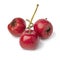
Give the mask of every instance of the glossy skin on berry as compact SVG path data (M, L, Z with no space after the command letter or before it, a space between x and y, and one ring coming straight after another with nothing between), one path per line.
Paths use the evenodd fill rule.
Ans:
M24 20L25 19L19 18L15 18L12 20L13 21L8 24L8 29L10 32L11 33L15 36L20 36L25 29L26 28L26 24Z
M39 19L39 20L35 22L34 27L35 32L39 35L37 36L39 36L44 39L45 39L49 38L53 31L53 26L52 25L48 20L44 19Z
M20 38L19 44L20 44L22 48L29 50L33 50L37 48L38 42L38 37L35 31L33 30L32 29L30 34L29 31L30 30L25 30L27 31L24 31Z

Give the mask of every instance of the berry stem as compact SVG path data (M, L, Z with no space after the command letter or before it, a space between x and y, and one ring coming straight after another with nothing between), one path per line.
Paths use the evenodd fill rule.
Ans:
M37 4L36 8L33 14L30 22L32 22L33 19L35 15L38 8L39 4Z
M46 18L45 18L46 20L48 19Z
M37 4L36 8L33 14L29 24L28 26L29 30L29 34L30 32L30 26L35 15L38 8L39 4Z

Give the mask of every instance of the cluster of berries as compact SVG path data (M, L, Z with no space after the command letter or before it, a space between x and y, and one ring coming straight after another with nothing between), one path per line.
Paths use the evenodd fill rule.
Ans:
M38 37L43 38L41 39L46 39L50 37L53 31L53 27L51 23L46 19L48 18L44 19L38 19L33 25L32 21L36 12L39 5L37 4L36 8L32 17L31 20L28 20L27 18L27 20L29 23L28 27L26 27L26 23L24 19L20 18L15 18L12 20L13 21L8 24L8 29L10 32L11 33L15 36L20 36L19 44L20 44L22 48L30 50L36 49L39 42ZM30 28L34 27L33 28L33 29Z

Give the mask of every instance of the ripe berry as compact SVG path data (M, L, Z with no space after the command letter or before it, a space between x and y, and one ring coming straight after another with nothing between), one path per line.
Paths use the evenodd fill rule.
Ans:
M44 39L50 38L48 37L52 34L53 30L53 27L51 23L46 19L40 19L36 21L34 25L34 29L35 31L38 35L39 36Z
M8 26L8 30L15 36L20 36L25 29L26 28L26 24L24 20L25 19L19 18L15 18L12 20L13 21L9 23Z
M30 30L30 34L29 31L29 30L27 30L22 33L24 34L22 34L19 42L22 48L30 50L36 49L37 45L38 45L38 41L36 32L34 30Z

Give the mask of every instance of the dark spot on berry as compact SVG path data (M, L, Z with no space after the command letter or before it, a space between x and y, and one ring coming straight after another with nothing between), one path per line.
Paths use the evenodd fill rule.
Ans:
M11 25L13 28L16 24L16 21L14 19L11 23Z
M47 27L49 28L46 30L47 34L50 30L50 27Z

